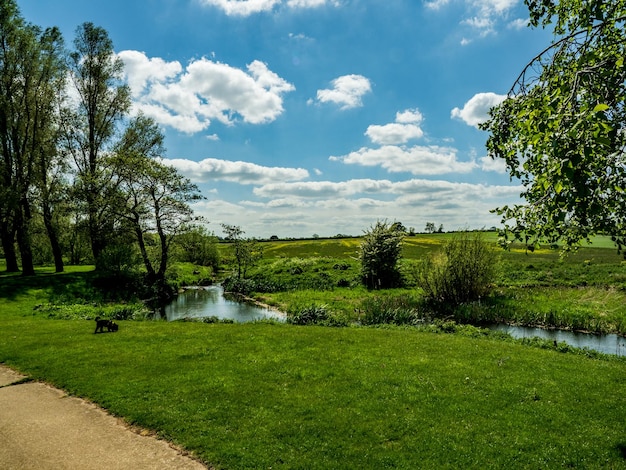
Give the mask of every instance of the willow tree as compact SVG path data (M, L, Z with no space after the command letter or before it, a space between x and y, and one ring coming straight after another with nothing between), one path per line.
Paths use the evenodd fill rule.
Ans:
M549 243L564 242L565 249L570 249L597 233L609 233L620 248L626 244L626 162L624 151L626 140L626 29L626 2L622 0L525 0L529 9L531 27L553 27L554 38L551 44L526 65L511 89L506 100L490 111L490 119L482 127L491 133L486 145L491 157L504 159L511 177L521 179L525 203L496 209L506 226L505 241L510 241L511 236L532 246L544 241Z
M8 0L0 3L0 176L2 183L0 193L0 235L9 271L17 271L17 260L13 242L18 242L23 274L28 275L34 274L30 229L30 224L33 213L33 193L36 186L41 187L41 165L47 168L56 152L56 122L55 115L62 82L65 73L62 36L57 28L41 29L24 21L15 2ZM56 249L55 256L58 271L64 269L60 260L60 249ZM50 226L49 236L54 245L56 235Z
M71 85L75 93L70 93L71 98L62 115L64 141L66 149L73 158L76 170L75 187L75 197L84 205L93 256L97 266L114 230L114 220L111 203L115 192L114 176L105 163L107 155L112 149L122 121L130 109L130 90L123 80L123 62L115 55L112 42L105 30L90 23L84 23L77 30L74 42L75 49L69 56L69 72Z

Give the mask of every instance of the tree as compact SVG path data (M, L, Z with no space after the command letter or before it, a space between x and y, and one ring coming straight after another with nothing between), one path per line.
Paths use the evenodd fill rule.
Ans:
M237 264L237 278L241 279L246 277L248 269L256 264L262 258L263 254L262 247L258 244L256 240L243 237L244 231L238 226L222 224L223 231L226 235L226 239L232 243L235 260Z
M9 271L17 271L17 260L13 242L18 242L23 275L34 275L30 227L33 211L33 192L38 178L42 177L40 164L48 165L50 156L56 153L54 126L56 122L54 118L61 83L64 75L63 58L63 40L57 27L44 30L24 22L14 1L8 0L0 3L0 173L3 187L0 193L0 233ZM57 270L62 270L62 263L57 265Z
M625 164L626 126L626 3L620 0L579 2L574 0L527 0L532 27L554 25L554 41L523 69L504 102L490 111L490 119L481 127L491 133L486 146L491 157L504 159L511 177L521 179L525 203L495 209L505 225L504 242L510 235L533 246L544 240L551 244L562 240L567 251L598 232L611 234L619 249L626 244L626 168Z
M114 55L113 45L105 29L84 22L77 30L74 42L75 50L69 57L69 73L78 98L76 103L69 102L62 114L64 144L67 151L72 155L76 170L75 187L75 196L84 204L93 256L98 268L100 256L107 244L109 238L114 231L115 225L111 203L116 190L114 183L114 176L104 163L107 151L111 149L120 121L124 118L130 107L130 92L128 86L123 83L123 61Z
M158 296L166 296L167 290L165 275L168 265L171 243L177 235L189 229L196 219L189 204L202 198L197 187L175 169L158 160L164 153L163 141L164 137L158 126L152 119L140 115L131 121L109 162L116 176L118 192L114 212L127 222L136 238L147 273L147 283L156 289ZM154 262L147 246L147 240L153 233L157 238L156 254Z
M377 221L365 234L360 246L361 276L363 284L370 289L374 289L398 287L401 283L401 276L398 265L401 255L404 232L398 231L393 224L391 225L385 222Z
M434 233L435 231L435 224L431 222L427 222L425 228L426 233Z

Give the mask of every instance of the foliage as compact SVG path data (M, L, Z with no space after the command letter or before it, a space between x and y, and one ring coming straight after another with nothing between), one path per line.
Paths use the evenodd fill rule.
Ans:
M202 226L198 226L192 228L186 232L178 235L174 238L174 244L177 249L175 255L180 261L187 262L202 266L211 266L215 272L220 268L220 254L217 245L218 241L216 236L210 233Z
M287 313L287 322L296 325L313 325L336 326L342 326L341 323L336 322L333 318L333 316L325 305L321 305L311 304L311 305L299 308L297 311Z
M226 240L230 242L237 268L237 278L246 278L248 269L256 265L263 256L263 247L256 240L242 237L245 232L240 227L226 224L222 224L223 231L226 235Z
M363 300L359 308L359 319L363 325L369 325L392 324L395 325L415 325L422 324L429 316L423 313L422 302L417 298L407 295L394 295L392 296L380 296L370 297Z
M196 185L179 173L175 168L165 165L159 161L164 151L162 144L164 136L158 126L152 119L139 115L129 124L110 161L117 178L117 192L114 212L129 224L132 232L135 236L147 274L147 284L154 288L158 298L168 298L169 291L166 285L165 276L170 258L170 245L177 235L190 229L192 223L196 220L189 204L202 198ZM149 254L148 245L153 233L156 240L154 247Z
M467 232L458 234L444 245L441 253L433 253L424 263L419 280L420 286L424 292L426 299L439 309L448 310L453 309L459 305L486 297L493 287L496 273L496 256L493 248L484 241L480 234Z
M370 289L382 289L398 287L402 282L398 263L402 255L402 244L405 233L398 231L396 226L387 222L377 221L365 234L361 243L359 256L361 261L361 276L363 284Z
M54 113L59 104L59 95L65 72L63 64L63 42L59 28L41 29L24 21L14 0L6 0L0 6L0 239L10 272L18 270L18 262L13 242L17 240L23 275L34 275L31 226L36 190L51 189L46 183L48 173L44 171L55 158L56 128ZM57 270L62 271L63 267L54 230L50 222L51 212L49 197L43 197L48 209L45 213L57 263Z
M626 168L624 160L626 113L626 29L626 4L620 0L581 2L577 0L554 1L550 0L527 0L532 26L554 24L554 41L524 68L505 101L490 112L490 119L482 127L491 133L487 145L490 156L505 160L511 178L520 178L526 204L496 208L507 228L503 242L508 244L510 236L533 246L562 240L567 251L596 233L611 234L619 247L626 245Z
M116 227L113 210L116 188L111 170L106 161L107 153L112 149L117 127L130 109L130 91L128 85L123 83L123 62L114 52L113 44L106 30L89 22L83 24L77 29L74 44L75 49L68 56L69 77L78 98L77 104L68 99L60 117L64 151L71 155L76 173L74 181L74 198L82 204L81 208L86 214L88 230L93 256L97 266L102 252L108 243Z

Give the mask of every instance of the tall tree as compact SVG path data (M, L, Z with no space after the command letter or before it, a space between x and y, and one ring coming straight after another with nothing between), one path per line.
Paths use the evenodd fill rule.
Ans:
M114 228L114 220L111 208L112 195L115 193L114 176L104 163L107 152L111 150L120 122L126 115L130 107L130 92L128 86L123 83L123 62L115 55L112 42L105 30L90 23L84 23L77 30L74 42L75 51L70 54L69 64L70 78L76 92L76 102L63 112L64 141L68 152L72 155L77 172L75 181L76 196L84 203L93 256L97 267L102 253Z
M23 275L33 275L34 271L30 231L30 222L33 210L32 192L37 176L36 168L38 159L45 154L54 153L53 128L55 121L52 117L56 108L59 84L64 73L62 57L63 44L61 35L57 27L44 30L24 22L14 1L9 0L0 3L0 142L1 150L0 171L4 188L0 195L3 208L0 212L0 232L9 270L16 270L15 252L12 248L15 234L19 247Z
M491 110L489 121L482 126L491 133L486 145L491 157L504 159L511 177L520 179L524 187L522 195L527 203L496 208L506 226L505 238L510 235L532 246L544 240L552 243L563 241L567 250L596 233L610 233L620 248L626 244L626 164L625 157L626 129L626 3L622 0L559 0L527 0L532 27L554 25L554 41L525 67L503 103Z
M197 187L175 169L162 163L159 159L164 155L163 135L159 127L152 119L139 115L130 122L110 161L118 180L118 202L116 206L117 215L123 218L130 226L138 243L146 270L148 284L154 287L160 297L167 294L165 275L168 266L171 243L177 235L189 229L196 219L189 204L202 198ZM146 238L154 234L158 237L158 245L154 259L147 247Z

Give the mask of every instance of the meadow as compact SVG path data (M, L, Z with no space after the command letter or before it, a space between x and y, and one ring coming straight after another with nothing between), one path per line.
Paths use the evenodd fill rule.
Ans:
M231 469L286 468L318 469L337 468L626 468L626 398L626 360L538 341L521 341L443 319L429 327L391 326L362 327L351 323L343 327L303 326L268 322L236 324L120 320L120 332L94 335L93 319L61 320L43 307L50 304L120 304L89 267L71 267L61 275L42 267L33 279L0 273L0 362L94 402L132 424L144 427L188 450L211 467ZM619 318L623 303L622 257L609 246L591 246L563 260L554 250L501 252L502 267L494 299L489 300L489 308L517 312L588 308L591 316ZM344 279L352 281L358 239L267 242L262 269L289 278L315 276L331 283ZM420 295L416 288L370 293L352 285L324 290L291 291L262 294L263 299L287 306L299 303L324 303L350 318L366 297ZM447 234L407 238L406 267L440 245Z

